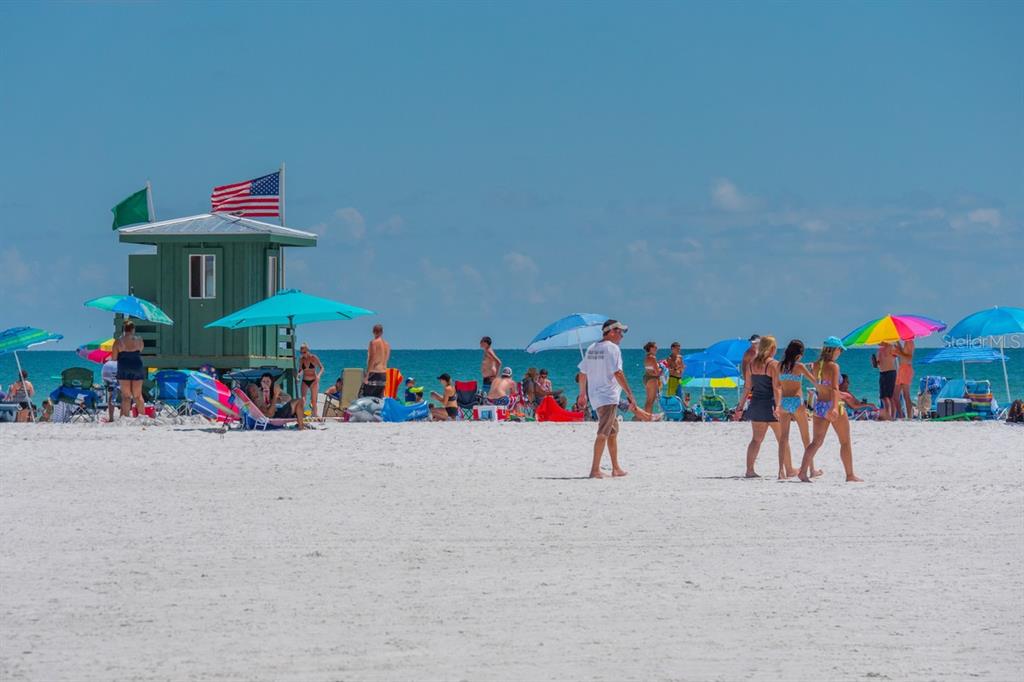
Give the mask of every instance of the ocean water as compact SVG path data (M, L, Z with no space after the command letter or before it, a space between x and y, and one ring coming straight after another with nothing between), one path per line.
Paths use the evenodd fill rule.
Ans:
M480 349L397 350L392 351L391 366L399 368L407 378L411 376L429 391L438 388L437 376L444 371L459 380L479 380ZM505 365L512 367L517 381L529 367L546 368L555 387L565 389L567 394L574 397L576 393L574 379L580 356L577 350L549 351L538 354L529 354L521 350L497 349L497 353ZM87 366L93 368L99 377L99 366L81 359L72 351L28 351L19 353L23 368L28 371L39 395L50 392L58 385L60 370L72 366ZM860 398L877 403L877 371L871 367L870 359L873 349L849 349L840 359L841 370L850 376L853 393ZM364 367L366 357L365 349L352 350L314 350L325 366L322 391L335 379L344 367ZM1002 403L1006 398L1001 363L967 364L967 374L969 378L991 380L996 400ZM623 349L624 370L638 399L642 402L644 393L641 381L644 352L639 349ZM1007 349L1007 369L1014 398L1024 397L1024 349ZM915 365L915 394L917 379L925 375L938 375L954 378L962 376L960 363L925 364ZM16 378L16 368L13 354L0 356L0 382L5 390ZM731 389L719 390L730 403L734 403L736 391ZM931 349L920 349L917 356L922 359L931 353ZM817 353L809 348L805 361L813 360ZM696 352L701 349L687 349L684 353ZM667 351L661 351L659 357L667 356ZM691 393L699 394L699 388Z

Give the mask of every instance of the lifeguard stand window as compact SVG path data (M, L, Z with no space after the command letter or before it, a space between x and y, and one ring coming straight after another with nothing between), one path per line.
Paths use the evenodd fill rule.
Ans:
M189 265L190 299L211 299L216 298L216 267L215 256L211 254L194 254L189 257Z
M278 290L278 256L268 256L267 298L276 294Z

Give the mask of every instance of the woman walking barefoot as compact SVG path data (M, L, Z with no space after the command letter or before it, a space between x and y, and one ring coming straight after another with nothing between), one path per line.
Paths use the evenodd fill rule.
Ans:
M307 392L311 395L310 401L312 418L317 420L318 416L317 408L320 379L324 371L322 363L318 356L311 353L307 344L303 343L300 347L300 355L299 359L301 374L300 400L305 410Z
M738 404L742 404L749 394L750 401L745 416L752 424L752 438L747 448L745 477L750 478L759 477L753 468L762 442L769 427L771 428L781 449L781 440L778 419L778 406L781 401L781 386L779 380L778 364L773 358L777 348L776 340L770 336L764 336L759 340L756 355L747 365L744 378L745 393Z
M644 372L643 379L645 390L645 399L644 412L651 413L654 404L657 400L660 387L661 373L661 367L657 359L657 346L655 342L649 341L643 347L646 352L646 356L644 362Z
M841 380L841 371L836 359L846 349L841 340L832 336L824 341L820 357L812 366L812 372L816 379L818 395L814 408L813 429L813 438L805 450L799 476L801 481L810 482L813 471L814 457L822 445L831 424L840 442L840 455L846 475L847 482L858 482L863 481L854 474L849 422L846 411L838 391Z
M798 470L792 463L792 455L789 441L791 424L796 422L804 449L808 447L811 441L806 407L804 403L802 387L804 378L808 379L812 384L816 381L805 365L801 362L805 349L803 342L795 339L790 341L785 350L783 359L779 364L779 378L782 394L779 413L780 436L779 445L779 479L796 477ZM821 471L817 470L814 475L821 475Z

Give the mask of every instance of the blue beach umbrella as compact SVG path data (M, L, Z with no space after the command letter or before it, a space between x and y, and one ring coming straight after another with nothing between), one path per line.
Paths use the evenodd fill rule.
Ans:
M171 318L156 305L146 300L130 295L108 295L86 301L85 306L122 314L139 319L167 325L173 325Z
M1004 353L992 347L986 346L951 346L940 349L922 361L922 364L932 364L946 362L960 362L962 366L962 376L966 381L966 363L984 363L1007 359Z
M314 322L348 320L375 313L369 310L307 294L297 289L285 289L264 300L230 314L206 325L206 328L221 327L231 329L239 329L260 326L284 326L293 327ZM297 378L297 349L293 342L293 369Z
M1000 349L1005 348L1005 336L1024 333L1024 308L996 306L973 313L960 320L946 335L947 340L966 340L970 342L988 337L1000 337ZM1008 400L1012 401L1009 385L1005 356L1002 361L1003 370Z
M707 351L696 353L684 356L686 367L684 373L685 378L709 379L714 378L735 378L740 377L739 368L725 356Z
M540 331L527 346L525 350L530 353L556 349L579 348L582 356L583 344L590 344L602 339L602 324L610 318L604 315L589 313L573 313L550 324Z
M19 379L21 379L22 369L17 352L38 345L52 341L63 339L62 335L32 327L23 326L10 328L0 333L0 354L14 353ZM35 414L32 410L33 421L35 421Z
M740 365L744 355L751 346L749 339L737 338L733 339L727 339L719 341L707 347L704 352L720 355L725 357L735 365Z

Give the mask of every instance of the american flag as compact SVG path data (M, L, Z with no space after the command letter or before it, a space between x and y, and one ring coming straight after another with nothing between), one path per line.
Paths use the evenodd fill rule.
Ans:
M280 217L280 171L254 179L213 188L211 196L211 211L250 217Z

